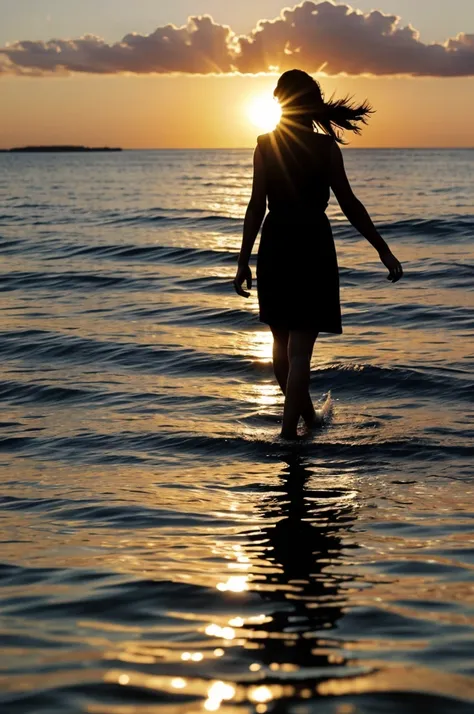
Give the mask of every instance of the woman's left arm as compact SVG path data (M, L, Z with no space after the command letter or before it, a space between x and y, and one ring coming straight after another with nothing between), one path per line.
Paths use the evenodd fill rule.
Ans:
M252 193L246 212L244 222L242 244L238 260L238 264L236 276L233 282L237 294L247 298L251 295L248 291L243 290L242 285L245 281L249 291L252 286L252 275L249 263L250 256L264 217L266 210L266 187L263 160L260 148L257 144L254 154L253 167L254 167Z

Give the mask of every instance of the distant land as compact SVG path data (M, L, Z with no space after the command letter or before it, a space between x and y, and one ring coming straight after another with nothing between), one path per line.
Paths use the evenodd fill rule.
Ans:
M51 153L56 152L98 152L121 151L123 150L121 148L109 147L91 147L71 145L54 145L48 146L33 146L17 147L9 149L0 149L1 152L18 153L26 153L47 152Z

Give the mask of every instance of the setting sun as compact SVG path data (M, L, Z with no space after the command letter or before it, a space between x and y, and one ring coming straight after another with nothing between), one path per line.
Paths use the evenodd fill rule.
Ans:
M264 131L271 131L275 128L279 121L281 116L281 108L277 101L270 96L260 96L253 99L249 104L247 110L248 116L250 120L255 126Z

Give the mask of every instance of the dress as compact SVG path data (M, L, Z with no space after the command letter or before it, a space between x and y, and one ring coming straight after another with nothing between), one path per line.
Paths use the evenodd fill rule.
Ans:
M291 134L278 127L274 132L257 137L263 159L269 210L263 225L257 260L257 285L260 321L277 328L292 329L307 329L338 334L342 333L338 266L332 231L325 211L330 197L330 154L333 141L332 137L307 130L292 130Z

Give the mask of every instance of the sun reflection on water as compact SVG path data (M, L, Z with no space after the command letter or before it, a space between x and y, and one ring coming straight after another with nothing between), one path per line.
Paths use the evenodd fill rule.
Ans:
M268 330L261 330L248 333L249 346L249 350L253 358L263 363L268 363L272 361L273 338L272 333Z
M221 681L217 681L212 684L208 690L208 697L203 707L208 711L217 711L220 707L222 701L226 701L232 699L234 696L236 691L234 686Z
M222 627L216 624L212 623L206 627L205 632L208 635L222 638L226 640L233 640L235 637L235 629L229 626L227 627Z
M199 623L200 644L184 652L172 649L169 661L181 668L174 671L174 676L161 677L123 671L107 673L106 679L122 686L138 686L177 697L186 696L200 701L192 711L206 711L227 714L247 705L258 714L265 714L275 708L285 712L290 701L299 700L302 712L305 700L371 691L390 691L402 682L401 669L394 663L380 672L360 671L371 664L363 654L364 648L371 653L374 642L342 643L330 634L344 614L352 578L349 569L361 552L353 550L351 530L359 512L359 495L353 471L327 475L318 468L301 465L297 459L256 503L262 518L259 529L253 525L240 535L246 538L239 543L230 542L224 538L214 541L212 551L221 560L219 567L231 568L237 563L250 569L244 574L218 573L213 582L227 604L239 602L239 609L232 612L217 612L202 624L202 615L185 615ZM418 669L411 676L426 687L448 692L451 684L431 672ZM236 651L244 658L246 674L242 679L224 681ZM251 599L253 607L260 597L262 608L251 614L246 608ZM378 644L393 651L402 643L388 642ZM383 584L374 583L371 575L372 599ZM324 671L324 678L312 680L312 673L317 670ZM243 599L231 595L251 591ZM391 539L385 535L386 548L391 549ZM149 654L149 649L141 647L140 655ZM340 677L344 669L353 676ZM460 679L460 690L468 684ZM383 598L387 610L388 597Z
M218 583L216 588L222 592L229 591L236 593L240 593L245 591L249 589L248 582L248 576L242 576L230 576L227 581Z
M186 680L182 678L178 677L171 680L171 686L177 689L184 689L186 686Z

